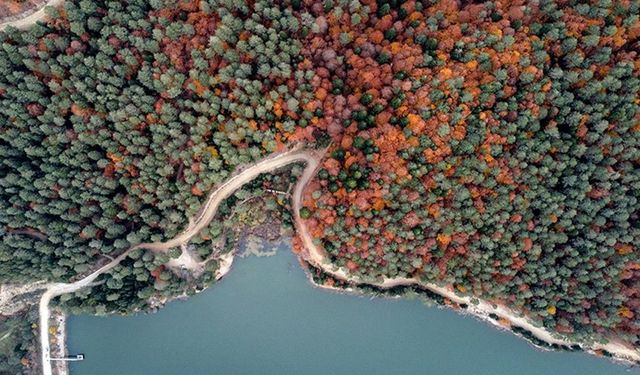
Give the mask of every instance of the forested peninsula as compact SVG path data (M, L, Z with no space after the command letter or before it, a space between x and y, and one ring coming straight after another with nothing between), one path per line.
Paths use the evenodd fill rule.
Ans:
M292 233L301 257L317 266L320 257L332 276L320 276L322 284L347 286L349 280L378 286L395 279L437 286L470 300L508 308L555 336L582 343L613 341L638 353L640 340L640 5L637 1L505 0L501 1L303 0L280 1L220 0L65 0L62 6L47 8L42 19L27 27L5 26L0 33L0 284L11 287L41 283L74 283L133 248L119 264L105 272L94 286L60 296L54 304L69 313L110 314L152 310L170 298L193 293L214 283L223 255L230 254L242 233ZM297 205L289 202L304 163L258 176L224 200L210 224L180 246L153 251L135 245L166 242L193 228L211 192L260 161L301 148L323 154ZM2 363L0 371L33 372L33 363L18 345ZM2 318L0 325L28 337L28 326ZM188 266L198 260L197 273Z

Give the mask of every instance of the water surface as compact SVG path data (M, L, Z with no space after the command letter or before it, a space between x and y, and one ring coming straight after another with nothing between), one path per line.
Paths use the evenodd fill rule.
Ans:
M248 374L271 375L372 375L376 374L481 375L589 375L640 374L638 370L628 372L625 367L581 353L541 352L510 333L496 330L485 323L456 314L450 310L427 307L415 300L373 299L329 292L311 286L286 245L274 256L237 259L231 272L217 285L185 301L172 302L156 314L120 317L73 316L68 321L68 341L70 353L85 353L86 361L71 364L71 375L195 375L206 374L243 375Z

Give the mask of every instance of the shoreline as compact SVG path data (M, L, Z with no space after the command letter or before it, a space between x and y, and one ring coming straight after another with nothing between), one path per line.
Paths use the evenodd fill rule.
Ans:
M312 169L308 167L300 179L292 197L293 201L294 226L300 242L301 250L300 255L307 263L339 281L357 285L367 285L383 289L389 289L399 286L416 286L435 294L452 302L462 305L473 306L470 310L480 317L494 315L507 321L511 327L519 327L528 332L536 339L551 346L579 347L584 351L596 355L600 354L613 357L620 361L640 366L640 348L630 347L617 338L593 337L594 342L576 341L570 337L548 330L538 323L525 316L525 312L520 312L509 307L492 303L471 295L461 296L454 292L452 286L444 287L412 278L383 278L381 282L363 280L355 276L351 276L343 269L328 262L324 250L319 248L315 243L300 215L305 187L312 177L306 172ZM605 340L604 344L594 341Z
M68 316L58 309L52 309L52 319L57 322L56 334L52 335L55 339L57 350L52 350L52 354L63 356L68 354L67 340L66 323ZM216 273L215 280L218 281L228 274L232 267L233 262L235 258L233 250L231 252L224 254L220 257L220 265ZM52 365L52 374L59 375L69 375L70 373L68 363L63 361L56 361L54 365ZM186 293L164 301L159 305L159 309L167 303L177 300L187 299L189 297ZM206 288L195 292L197 294L209 288ZM50 323L50 327L54 327L54 325Z
M438 294L444 301L439 301L431 296L426 292L435 293L424 289L418 285L402 285L390 288L386 288L370 284L350 281L342 281L355 284L355 287L344 287L332 285L327 285L315 279L309 267L320 271L323 275L331 277L331 274L317 267L300 257L306 266L304 270L308 280L313 287L333 293L375 298L383 298L396 299L407 298L408 291L415 293L420 301L432 303L433 306L426 305L425 307L435 307L441 309L451 310L461 316L474 318L475 320L489 325L491 329L508 332L525 341L535 349L545 352L580 352L602 358L606 358L617 365L626 366L630 369L640 365L638 361L616 355L605 350L586 348L580 344L552 344L537 337L530 331L502 318L496 319L484 310L473 305L464 304L458 304ZM404 292L396 293L391 289L396 287L407 288ZM362 289L363 286L371 290Z
M589 353L607 355L623 363L640 364L640 350L626 346L619 342L613 341L606 344L577 342L541 327L518 312L502 305L495 305L472 296L460 296L447 288L413 279L402 278L367 281L347 274L345 270L328 263L324 252L314 244L306 226L300 216L303 192L308 182L313 178L325 151L309 151L295 147L281 154L271 155L245 169L239 169L220 186L211 193L197 214L195 221L191 220L186 229L175 237L165 242L155 243L144 243L133 246L122 254L86 277L71 284L51 284L40 300L41 338L48 338L48 304L50 299L65 293L71 293L83 287L90 286L97 277L116 265L134 249L141 248L162 252L169 248L186 243L198 232L208 224L216 213L220 201L260 173L273 170L297 162L305 162L306 166L296 185L291 198L296 234L301 240L302 251L298 255L304 262L341 282L361 288L372 287L385 292L393 291L394 288L417 288L459 305L467 305L465 311L484 321L494 316L505 319L512 331L518 329L521 336L527 336L528 341L539 340L551 349L571 348L577 347ZM220 279L230 271L234 255L232 251L220 257L220 265L216 273L216 280ZM49 349L48 340L41 340L43 369L44 375L51 374L51 365L48 360ZM347 288L331 287L341 292L350 292ZM499 324L501 329L507 328Z
M575 333L573 327L564 331L552 320L547 320L539 316L538 309L508 300L505 292L493 296L482 290L464 292L455 288L456 284L442 284L435 278L427 278L418 271L415 277L375 278L364 273L356 274L345 267L339 267L310 233L305 220L300 218L301 205L310 192L305 193L308 183L313 180L322 161L322 153L295 159L307 163L304 173L299 177L291 197L292 214L297 235L301 240L300 262L332 280L316 282L317 273L309 273L309 281L316 287L342 293L379 294L399 298L414 292L432 299L441 307L448 307L459 313L472 316L502 330L507 329L543 350L579 350L593 355L608 357L613 361L640 365L640 346L635 338L621 330L617 332L618 322L597 324L585 323L590 331L598 331L588 335L583 332ZM66 316L60 308L50 308L50 299L94 285L94 281L103 273L116 266L134 249L146 248L155 252L165 253L168 249L177 245L185 246L195 234L206 227L217 212L220 201L217 195L230 194L256 177L250 174L244 175L258 164L245 169L239 169L227 179L204 203L194 218L190 218L187 228L169 241L137 244L94 272L77 281L65 283L47 283L39 305L40 317L39 324L43 373L68 373L67 362L55 362L51 364L50 358L67 355L66 338ZM47 7L61 7L65 0L43 0L42 5L22 12L0 22L0 31L15 28L27 28L38 22L47 21ZM181 267L190 271L192 278L198 279L197 269L205 262L199 262L185 248L179 258L170 260L164 265L175 272ZM218 256L218 266L213 273L213 277L217 282L230 272L236 254L232 251ZM178 299L186 299L189 295L185 289L177 291L182 295L165 299L162 304ZM8 303L1 306L9 309L17 307ZM7 297L1 297L9 301L14 297L7 293ZM608 61L602 66L608 69ZM207 286L195 292L202 292Z
M61 309L52 309L49 326L50 340L52 337L51 354L52 357L63 357L68 355L66 322L67 316ZM58 375L69 375L69 369L68 362L64 361L54 361L52 368L53 372ZM55 332L51 333L51 328L55 328Z
M480 322L487 324L493 329L508 332L524 340L535 349L546 352L563 351L583 352L587 354L608 358L612 362L624 366L637 366L638 362L626 358L613 355L608 356L595 350L578 345L579 349L565 344L560 346L552 344L542 340L547 345L541 345L526 334L533 334L522 327L515 325L509 321L506 325L499 320L492 317L490 313L480 307L464 303L460 304L434 292L415 284L409 285L401 284L387 287L365 283L360 283L356 280L339 280L348 285L327 285L321 281L315 279L312 270L319 270L323 276L334 278L332 274L308 261L303 254L295 254L312 287L333 293L364 297L397 299L406 298L408 293L412 291L417 294L420 301L433 303L433 306L424 306L450 310L465 317L471 317ZM67 351L66 316L61 310L53 310L51 319L57 321L58 327L55 336L57 349L51 352L58 352L62 355L66 355ZM220 256L220 265L216 273L215 280L218 281L225 277L231 270L236 256L234 250ZM53 369L55 375L69 375L69 369L66 362L57 362ZM179 300L189 298L184 294L162 302L162 305L175 300ZM440 296L444 299L440 301L430 296L429 292ZM404 290L401 292L395 292L396 287ZM196 292L200 293L208 288Z
M215 215L220 203L239 188L260 174L284 167L292 163L304 162L308 165L296 186L298 194L306 183L313 175L324 152L320 153L314 150L303 149L303 145L299 144L284 152L270 155L259 161L243 168L238 169L223 183L211 192L196 216L196 220L190 219L185 230L166 242L140 243L131 247L109 262L83 278L72 283L51 283L39 301L41 359L43 371L43 375L52 375L52 367L48 357L50 351L48 326L50 313L49 304L51 299L63 294L72 293L82 288L93 285L94 281L101 275L119 264L132 251L138 249L146 249L156 252L165 252L170 248L188 243L190 239L208 225ZM224 268L219 274L223 275L227 272L231 264L224 261Z
M366 296L370 295L385 298L403 298L407 292L394 293L394 288L405 288L413 291L419 295L421 299L431 301L439 308L452 310L460 315L472 317L502 331L507 331L524 340L535 348L546 352L561 351L579 351L602 358L607 358L614 363L633 367L640 365L640 351L629 348L620 343L612 342L604 344L595 343L589 345L576 341L571 341L561 337L555 337L549 332L539 327L533 326L538 330L546 331L551 340L546 340L530 330L528 326L533 324L521 316L516 319L526 324L517 324L511 319L502 316L508 309L497 304L495 308L489 303L477 298L477 305L463 299L472 297L460 297L450 298L412 279L401 279L402 282L389 282L395 279L385 279L384 283L374 284L365 282L356 278L340 278L335 275L343 272L328 271L324 268L307 259L303 255L299 255L300 259L304 262L308 280L314 287L336 293ZM315 280L310 268L318 270L324 275L355 287L346 287L326 285ZM430 295L436 295L443 299L441 303ZM405 282L409 280L413 282Z
M221 279L230 272L233 262L235 258L234 251L229 252L224 254L219 258L220 261L218 270L216 270L215 280L217 281Z

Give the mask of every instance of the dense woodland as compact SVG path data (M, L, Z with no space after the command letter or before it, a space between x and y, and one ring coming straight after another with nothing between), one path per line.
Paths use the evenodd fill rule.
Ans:
M35 374L38 370L38 365L34 357L38 353L34 348L36 345L35 332L36 334L36 326L33 322L37 322L37 308L32 308L22 312L15 316L9 317L0 316L0 374L4 375Z
M69 281L136 243L172 239L195 213L209 190L240 166L296 143L332 142L327 156L308 190L301 216L334 263L361 277L415 277L517 308L559 332L578 335L615 334L638 344L640 307L640 98L640 3L633 1L412 1L330 0L254 1L232 0L169 1L151 0L112 1L72 0L52 12L52 19L24 31L9 28L0 34L0 282L25 282L36 279ZM143 308L151 295L184 288L184 279L160 267L172 254L134 253L92 292L92 300L78 296L63 302L70 308L101 312L126 310L128 305ZM197 241L213 239L224 232L215 223ZM257 191L271 183L267 178L246 189ZM252 192L241 192L226 208L232 213L232 204ZM282 203L272 198L268 203L274 210Z
M362 8L340 8L336 6L313 7L313 14L321 21L321 35L308 35L303 54L318 73L313 81L316 99L304 108L323 111L325 116L316 125L331 134L336 144L309 193L304 215L334 261L363 276L417 277L427 281L453 285L460 291L514 306L563 333L589 334L617 332L638 343L640 307L639 221L640 173L640 80L639 3L630 1L539 1L468 2L459 6L454 2L381 2Z
M286 13L266 7L266 2L244 22L232 16L230 11L249 13L245 6L224 8L215 3L168 8L155 1L109 2L65 2L55 22L35 26L25 33L10 29L2 36L0 92L0 134L3 240L0 258L5 270L0 274L4 280L21 281L38 278L65 280L89 270L103 254L114 255L138 242L163 240L174 237L196 211L210 187L224 180L235 167L283 148L279 128L292 130L296 123L278 107L283 98L292 103L305 95L298 88L290 94L288 87L297 85L292 73L292 58L300 53L300 44L287 39ZM231 49L228 45L243 30L256 30L262 35ZM269 19L277 17L281 21L273 24Z

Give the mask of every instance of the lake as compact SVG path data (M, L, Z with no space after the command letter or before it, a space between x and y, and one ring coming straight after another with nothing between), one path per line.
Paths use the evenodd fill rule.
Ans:
M449 310L426 306L418 300L371 298L329 292L312 286L287 245L282 245L275 256L237 258L230 273L215 286L185 301L174 301L155 314L120 317L73 316L68 319L68 345L71 353L85 353L85 361L71 364L71 375L176 375L207 374L242 375L249 374L272 375L404 374L455 375L464 374L485 375L589 375L630 374L626 367L582 353L542 352L508 332L500 331L485 323Z

